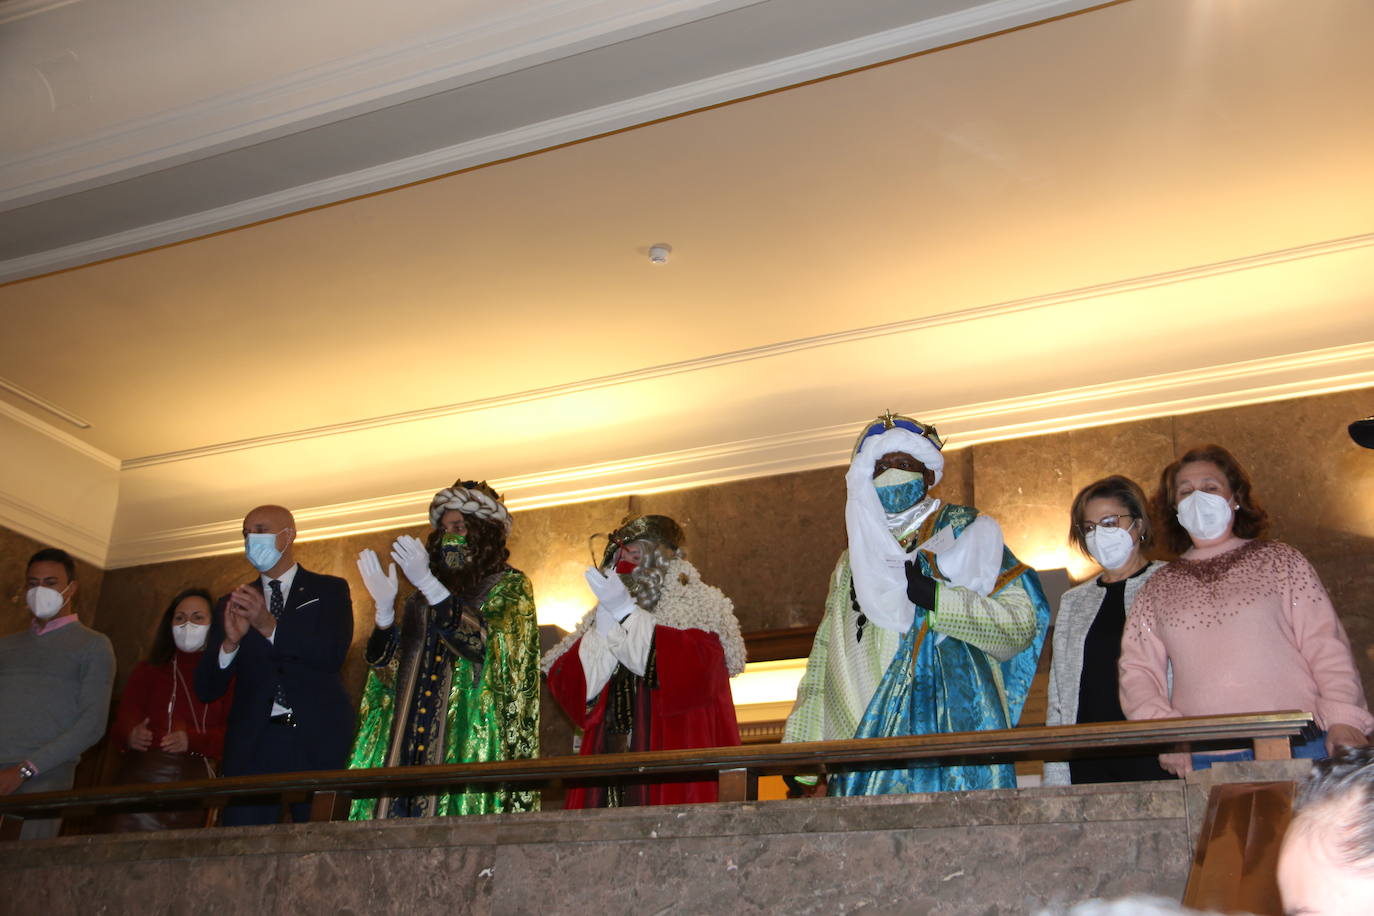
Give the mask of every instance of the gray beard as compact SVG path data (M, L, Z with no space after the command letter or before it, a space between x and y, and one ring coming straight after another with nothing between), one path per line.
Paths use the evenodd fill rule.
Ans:
M617 574L624 584L631 597L640 608L651 613L657 604L658 596L654 592L653 585L646 570L637 569L633 572L628 574Z

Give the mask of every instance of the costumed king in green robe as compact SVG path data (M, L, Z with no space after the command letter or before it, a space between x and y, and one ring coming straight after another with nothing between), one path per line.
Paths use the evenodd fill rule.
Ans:
M942 479L943 443L934 427L890 413L865 426L857 442L846 478L848 551L842 554L833 574L825 612L782 739L787 742L958 732L1009 728L1017 724L1049 623L1049 609L1037 576L1005 547L999 524L971 507L945 504L928 493ZM891 770L855 770L831 776L827 791L830 795L862 795L946 790L1016 787L1012 765L944 766L932 763Z
M433 529L426 542L403 534L391 548L394 562L384 574L373 550L361 551L357 565L376 606L376 626L365 649L369 667L359 717L360 727L349 762L350 769L475 762L537 757L539 727L539 638L532 590L526 575L508 565L507 539L512 519L497 493L484 482L461 481L435 495L428 512ZM538 809L539 793L502 786L437 794L359 799L351 806L350 819L494 813ZM396 619L397 565L416 589Z

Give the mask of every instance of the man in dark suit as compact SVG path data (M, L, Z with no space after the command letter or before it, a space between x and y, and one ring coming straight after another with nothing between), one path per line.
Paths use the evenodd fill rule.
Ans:
M354 728L354 713L340 675L352 638L353 620L348 584L341 578L313 573L298 566L293 558L294 519L287 509L271 505L255 508L245 517L243 529L247 559L260 573L258 580L239 586L218 601L219 610L194 680L197 694L204 703L218 699L236 679L223 756L223 775L232 776L344 768ZM278 822L281 809L279 804L232 804L225 807L221 822L227 826ZM298 822L308 819L308 803L291 805L292 818Z

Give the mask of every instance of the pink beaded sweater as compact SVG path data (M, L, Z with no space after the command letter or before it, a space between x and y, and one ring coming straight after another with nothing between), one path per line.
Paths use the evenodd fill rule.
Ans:
M1374 727L1347 636L1315 571L1297 549L1276 541L1250 540L1205 559L1173 561L1152 576L1139 593L1125 627L1119 664L1120 702L1129 719L1142 719L1287 710L1311 711L1323 730L1337 724L1351 725L1368 734ZM1174 667L1172 697L1166 684L1169 663Z

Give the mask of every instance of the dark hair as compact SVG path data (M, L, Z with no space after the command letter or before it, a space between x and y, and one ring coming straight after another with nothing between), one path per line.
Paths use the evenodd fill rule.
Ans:
M1294 826L1298 826L1297 818L1308 810L1329 802L1339 802L1351 797L1354 806L1350 816L1339 820L1323 819L1329 828L1340 834L1331 845L1343 865L1374 872L1374 795L1374 747L1343 747L1330 758L1313 762L1309 778L1299 786L1294 804Z
M1253 497L1250 478L1235 457L1220 445L1206 444L1192 447L1182 456L1166 467L1161 474L1159 488L1154 497L1154 506L1165 533L1168 547L1175 553L1182 553L1192 545L1191 538L1177 519L1174 495L1178 474L1184 465L1195 462L1211 462L1223 472L1239 508L1235 511L1233 531L1237 536L1249 539L1263 536L1268 528L1268 514Z
M1153 528L1144 492L1133 480L1119 475L1112 475L1088 485L1076 495L1071 506L1069 537L1069 543L1085 556L1090 556L1085 537L1081 530L1087 503L1094 499L1103 498L1115 499L1124 505L1137 522L1135 529L1139 534L1142 549L1149 547L1153 542Z
M171 601L159 619L147 660L151 665L162 665L172 660L175 653L175 644L170 625L176 609L183 600L190 597L199 597L205 600L210 608L212 624L215 617L215 603L208 591L202 588L187 588L177 594Z
M35 564L41 562L54 562L62 565L70 582L76 580L76 571L74 559L64 550L49 547L39 550L30 557L25 572Z
M506 546L506 530L500 522L465 514L464 519L473 553L471 561L459 570L446 570L440 561L441 553L440 544L445 533L442 527L436 527L427 538L426 547L430 557L432 569L441 582L453 592L462 593L473 587L486 577L504 566L509 557L509 551Z

